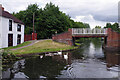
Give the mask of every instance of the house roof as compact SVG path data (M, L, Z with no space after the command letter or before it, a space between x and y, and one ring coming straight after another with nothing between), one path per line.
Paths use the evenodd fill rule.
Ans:
M2 16L8 18L12 19L15 23L19 23L24 25L24 23L11 14L9 12L2 10Z

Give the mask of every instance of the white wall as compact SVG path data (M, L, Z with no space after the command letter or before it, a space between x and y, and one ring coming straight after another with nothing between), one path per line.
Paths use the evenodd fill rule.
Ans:
M2 13L2 9L0 7L0 48L2 48L2 39L1 41L2 37L1 39L2 29L2 16L1 18Z
M21 24L21 32L19 32L17 31L17 27L18 23L14 23L14 21L12 21L12 31L9 31L9 21L10 19L3 17L2 18L2 29L0 26L0 30L1 30L3 31L0 31L1 33L1 41L0 42L2 42L1 45L2 43L1 47L3 48L8 47L8 34L13 34L13 46L16 46L17 44L17 35L20 34L21 34L21 43L25 42L24 41L24 25Z
M17 27L18 23L14 23L13 26L14 24L13 37L13 46L16 46L17 44L17 37L19 33L21 36L21 43L25 42L24 41L24 25L20 24L21 26L21 32L17 31ZM10 32L9 31L9 33L10 33Z
M0 15L0 48L2 48L2 36L1 38L2 34L2 17Z
M25 29L24 25L21 25L21 43L25 42L24 41L24 27Z
M2 17L2 48L7 47L8 47L8 33L9 23L9 19Z

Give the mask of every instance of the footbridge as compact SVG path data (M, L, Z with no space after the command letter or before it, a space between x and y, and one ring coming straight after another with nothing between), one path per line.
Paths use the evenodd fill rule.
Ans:
M107 36L107 29L101 28L103 29L99 28L101 29L97 28L93 29L87 28L72 28L72 36L75 37L103 37Z
M103 47L107 49L105 50L120 50L120 33L114 31L110 28L96 28L92 29L88 28L69 28L68 31L58 34L56 34L52 36L52 40L55 41L67 44L73 46L75 42L75 38L79 38L77 37L82 38L92 38L97 37L95 38L99 37L103 37L104 39L104 46Z

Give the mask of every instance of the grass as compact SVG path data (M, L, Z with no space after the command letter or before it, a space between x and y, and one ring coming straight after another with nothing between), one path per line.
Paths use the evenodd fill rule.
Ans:
M75 45L80 46L82 44L78 43L75 43Z
M32 43L32 41L27 41L23 43L16 46L6 47L8 48L3 48L4 50L8 50L17 48L28 45Z
M34 53L47 52L53 51L66 50L78 48L73 46L72 46L60 43L52 41L53 40L45 40L43 41L38 41L40 42L33 44L35 45L30 46L20 49L12 51L14 54L25 54Z

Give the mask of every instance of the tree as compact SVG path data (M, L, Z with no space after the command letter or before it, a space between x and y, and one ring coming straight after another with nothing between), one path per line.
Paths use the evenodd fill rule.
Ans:
M76 28L90 28L89 24L80 22L73 22L73 26L71 27Z
M33 13L35 13L35 22L34 20L35 24L35 31L38 35L38 39L45 38L51 38L55 33L56 32L60 33L68 30L68 28L88 28L90 27L89 24L80 22L75 22L71 19L69 15L67 15L61 11L60 11L58 6L56 6L52 3L50 2L49 4L48 2L44 8L39 8L37 4L32 4L28 5L27 9L23 11L21 11L17 13L13 13L14 17L15 16L19 19L24 22L25 26L25 34L30 34L32 33L33 21Z
M120 32L119 24L118 23L114 23L113 26L111 23L107 23L106 25L107 26L103 28L110 28L115 31Z
M39 9L37 4L31 4L29 5L28 5L27 9L23 11L21 11L17 13L13 13L13 15L19 19L23 22L24 22L25 26L25 33L28 34L32 33L31 28L32 30L33 24L33 13L35 13L36 18L35 19L35 23L38 16L38 9ZM31 30L28 30L29 29Z
M97 26L94 28L101 28L101 26Z
M114 23L112 26L112 29L116 31L119 29L119 24L118 23Z
M106 23L106 27L104 28L112 28L112 24L110 23Z

